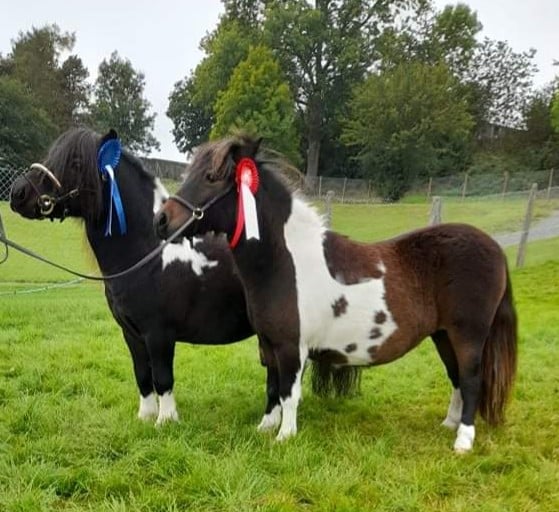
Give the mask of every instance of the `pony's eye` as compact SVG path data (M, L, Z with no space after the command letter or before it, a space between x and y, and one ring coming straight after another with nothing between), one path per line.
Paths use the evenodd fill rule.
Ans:
M208 173L205 175L206 181L208 181L210 183L214 183L216 180L215 175L212 173Z

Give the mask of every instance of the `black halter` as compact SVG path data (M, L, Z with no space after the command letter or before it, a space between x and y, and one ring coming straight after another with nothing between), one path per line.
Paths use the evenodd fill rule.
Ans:
M62 204L63 207L60 220L63 221L69 213L69 208L67 204L67 201L78 196L80 192L78 188L74 188L67 192L62 194L58 193L56 195L46 194L47 193L41 194L37 187L29 177L25 173L23 176L37 195L37 204L40 214L44 217L49 217L57 204ZM63 190L60 182L52 172L42 164L38 163L34 163L30 166L30 170L35 169L47 176L58 192Z
M168 200L173 200L192 212L192 218L195 220L201 220L204 216L205 211L207 210L217 202L228 194L234 186L234 184L230 184L226 189L216 196L200 207L192 204L187 200L177 195L173 195L169 196Z

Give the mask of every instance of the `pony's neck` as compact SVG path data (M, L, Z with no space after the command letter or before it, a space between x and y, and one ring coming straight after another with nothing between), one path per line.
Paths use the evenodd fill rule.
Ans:
M257 285L268 278L273 279L278 278L274 274L277 268L285 268L282 262L285 258L290 259L290 246L296 245L304 250L322 251L322 243L326 228L322 218L315 209L297 194L291 194L283 183L274 176L271 182L265 179L269 176L263 175L261 185L262 189L258 205L261 241L243 241L233 253L240 272L245 282L252 281Z
M158 179L141 174L139 170L129 165L123 165L119 168L118 179L119 187L126 218L127 228L127 235L120 235L113 215L113 234L105 237L106 215L106 210L100 222L86 221L86 231L89 242L102 272L106 274L120 271L136 262L159 244L153 230L153 220L154 212L161 206L163 199L169 195Z

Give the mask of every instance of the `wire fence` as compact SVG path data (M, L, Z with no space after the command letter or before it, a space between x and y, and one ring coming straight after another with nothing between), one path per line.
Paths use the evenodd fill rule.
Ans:
M464 174L426 179L414 182L404 197L423 197L427 200L433 196L456 197L469 198L482 197L506 196L530 190L532 184L537 183L539 191L548 190L551 196L554 187L559 187L559 172L552 169L522 173L484 174L476 175ZM319 176L314 178L302 178L300 186L311 199L323 199L329 191L333 194L333 201L344 203L380 203L385 201L375 188L372 180L326 177Z

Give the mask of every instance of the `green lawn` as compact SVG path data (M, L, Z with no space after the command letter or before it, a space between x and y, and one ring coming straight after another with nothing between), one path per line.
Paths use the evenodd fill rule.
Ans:
M559 239L530 243L526 268L511 272L520 321L519 372L506 426L491 430L479 420L474 453L462 457L452 454L454 434L438 426L447 409L450 387L430 341L397 362L365 371L361 395L349 400L320 399L311 394L307 382L299 414L300 435L281 445L255 431L264 405L265 380L254 340L226 347L198 347L180 344L176 356L176 396L182 422L158 428L135 420L137 398L129 355L105 303L101 285L90 283L32 294L0 295L0 510L10 512L63 511L297 511L367 510L390 511L555 511L559 509L559 387L557 377L559 325ZM92 268L84 254L80 225L21 222L1 205L4 223L10 236L80 268ZM352 218L352 207L335 207L341 230L364 238L371 218L375 220L369 239L390 235L410 214L393 210ZM72 279L14 256L11 266L0 265L0 291L24 290L38 282ZM424 226L425 206L421 219L413 219Z

